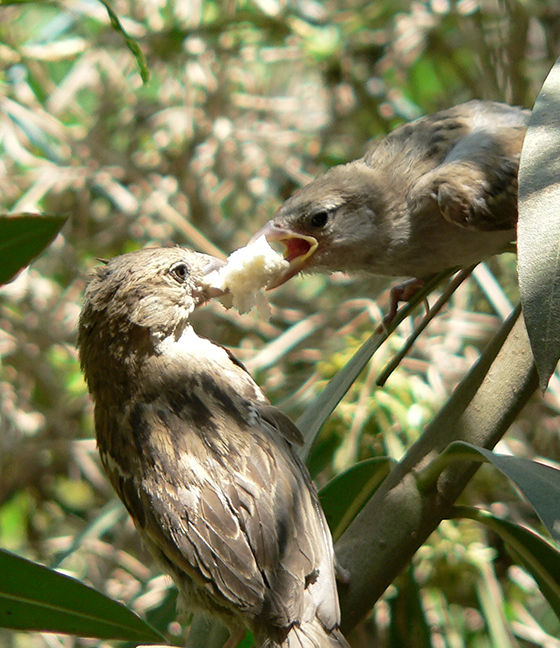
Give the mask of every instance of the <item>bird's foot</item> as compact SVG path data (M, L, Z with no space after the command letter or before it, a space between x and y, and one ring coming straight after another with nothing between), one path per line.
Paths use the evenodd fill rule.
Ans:
M389 310L376 330L376 333L386 332L389 326L397 314L399 302L407 302L415 296L417 292L425 286L425 282L423 280L415 278L403 282L393 287L390 293L390 303Z

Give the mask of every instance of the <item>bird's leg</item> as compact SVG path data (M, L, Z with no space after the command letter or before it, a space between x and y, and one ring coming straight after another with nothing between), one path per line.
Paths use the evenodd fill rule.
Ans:
M430 322L447 302L455 291L465 280L472 272L475 266L473 265L458 272L452 281L436 302L431 309L429 308L425 316L418 327L414 331L406 343L397 354L380 374L376 382L377 386L383 386L388 378L412 346L415 341Z
M397 314L399 302L405 302L410 300L418 291L424 287L425 283L423 280L415 278L408 280L397 285L392 288L390 294L390 303L389 310L376 330L376 333L380 333L387 330L387 329Z

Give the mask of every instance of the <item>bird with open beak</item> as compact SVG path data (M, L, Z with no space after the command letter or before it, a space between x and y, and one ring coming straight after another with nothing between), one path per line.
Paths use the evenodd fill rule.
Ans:
M443 270L469 266L500 252L516 237L517 205L517 177L520 155L530 111L491 101L471 101L401 126L384 138L373 143L363 158L330 169L297 192L283 204L269 223L254 236L282 242L289 266L268 288L280 285L299 272L358 272L376 275L410 277L424 280Z
M197 335L188 319L196 308L217 293L204 279L222 263L216 259L179 248L144 249L117 257L95 270L87 289L79 323L78 344L81 364L94 404L95 431L102 464L142 537L164 571L172 575L185 605L217 616L232 630L231 647L250 629L259 648L349 648L339 629L340 613L336 587L332 538L308 472L293 450L303 440L294 422L271 405L243 366L225 348Z

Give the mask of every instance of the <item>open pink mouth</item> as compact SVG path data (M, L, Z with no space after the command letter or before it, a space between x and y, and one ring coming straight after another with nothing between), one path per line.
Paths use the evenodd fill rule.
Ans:
M307 266L311 257L315 252L318 246L318 242L314 237L296 234L289 230L283 229L269 222L256 234L252 237L251 242L264 235L267 241L279 241L284 247L284 258L290 263L289 267L267 286L267 290L278 287L297 274Z
M286 238L279 241L285 246L284 258L291 263L300 257L308 258L309 252L312 246L309 240L301 238Z

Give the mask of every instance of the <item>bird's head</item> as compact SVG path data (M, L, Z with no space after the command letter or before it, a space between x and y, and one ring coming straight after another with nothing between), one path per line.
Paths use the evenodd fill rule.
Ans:
M189 317L196 307L222 292L204 286L203 277L223 265L222 261L210 256L179 248L148 248L115 257L96 269L87 287L79 324L78 345L83 366L91 368L101 362L100 358L113 357L118 360L146 351L150 348L154 339L161 339L173 334L178 336L187 324Z
M204 285L203 279L206 275L224 265L223 260L177 247L173 248L148 248L114 257L104 265L96 268L86 291L84 308L102 312L111 319L128 319L131 323L146 328L174 325L187 318L198 305L217 295L215 290Z
M372 169L357 161L349 164L337 166L298 191L283 204L272 219L254 236L252 240L264 235L269 242L278 241L284 246L284 256L290 265L268 288L277 287L301 271L320 272L351 271L360 267L363 243L375 235L378 191Z

